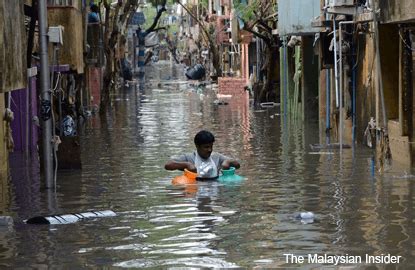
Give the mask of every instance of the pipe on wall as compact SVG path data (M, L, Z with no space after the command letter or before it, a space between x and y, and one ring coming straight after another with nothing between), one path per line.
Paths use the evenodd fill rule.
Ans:
M343 148L343 133L344 129L343 112L343 90L344 92L343 85L343 60L342 47L343 39L342 30L342 26L348 24L353 24L356 22L352 21L343 21L339 23L339 57L340 74L339 77L340 84L339 91L339 104L340 102L339 111L339 123L340 128L339 132L339 136L340 152Z

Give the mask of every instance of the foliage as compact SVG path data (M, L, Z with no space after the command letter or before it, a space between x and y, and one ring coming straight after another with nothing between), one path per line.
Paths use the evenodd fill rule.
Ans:
M146 19L146 20L142 28L145 29L149 28L150 26L150 25L154 22L150 19L155 17L157 13L155 6L148 4L143 8L143 12Z
M252 22L261 19L263 19L276 12L277 10L277 1L275 0L271 1L267 0L254 0L247 2L247 0L233 0L233 3L236 10L239 18L245 22Z
M268 97L275 96L275 89L272 88L273 78L273 74L275 74L275 67L274 63L277 61L274 49L278 47L278 41L273 35L273 31L276 27L277 18L276 14L277 8L277 0L254 0L250 1L244 0L233 0L234 5L238 15L239 20L242 20L243 24L241 24L243 30L248 31L264 42L265 46L264 53L261 52L261 64L260 71L264 76L259 76L264 78L263 86L256 97L256 102L270 101Z
M209 4L208 0L200 0L199 3L203 8L207 9Z
M260 1L257 0L253 1L249 4L245 3L247 2L242 0L235 0L233 1L235 9L238 13L238 15L243 21L247 21L254 20L256 16L255 17L254 11L259 9Z

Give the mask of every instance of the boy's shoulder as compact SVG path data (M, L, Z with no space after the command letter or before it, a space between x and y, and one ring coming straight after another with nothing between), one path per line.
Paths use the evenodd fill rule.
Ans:
M188 152L190 153L186 153L178 155L173 157L172 159L177 160L187 161L191 161L195 159L195 153L193 152Z

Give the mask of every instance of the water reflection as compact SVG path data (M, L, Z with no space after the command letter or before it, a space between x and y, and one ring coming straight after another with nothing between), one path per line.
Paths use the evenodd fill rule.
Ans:
M16 222L11 231L0 231L0 266L6 268L152 268L183 267L250 268L310 266L286 264L283 254L344 254L357 255L389 253L406 258L400 267L407 270L415 263L414 246L414 172L395 167L382 176L372 169L372 152L360 147L343 151L342 161L337 150L314 151L309 145L319 142L318 123L288 122L281 118L278 107L257 110L250 107L248 98L233 99L228 105L214 105L215 91L210 86L199 88L183 80L183 70L171 67L168 62L148 68L147 81L120 90L114 95L112 107L104 119L94 116L87 120L85 129L81 132L83 170L59 173L57 193L49 193L40 189L37 161L25 163L16 152L10 181L9 196L2 205L2 212L15 218ZM170 180L180 173L164 171L163 164L173 155L194 150L193 136L202 128L211 130L216 135L215 150L240 159L243 167L237 172L246 179L237 183L203 182L193 186L173 187ZM78 223L61 226L26 226L20 221L34 215L75 213L107 209L115 211L118 217L87 220ZM316 222L304 225L293 214L310 210L316 214Z

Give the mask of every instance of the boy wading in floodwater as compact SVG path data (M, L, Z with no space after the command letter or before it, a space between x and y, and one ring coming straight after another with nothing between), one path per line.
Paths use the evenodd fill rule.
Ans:
M168 161L165 165L165 170L182 170L186 169L197 173L197 180L216 180L219 176L219 172L222 168L226 170L231 167L240 168L240 163L236 160L219 153L213 151L213 144L215 140L214 136L210 131L203 130L198 132L194 138L194 142L196 147L196 152L183 154Z

